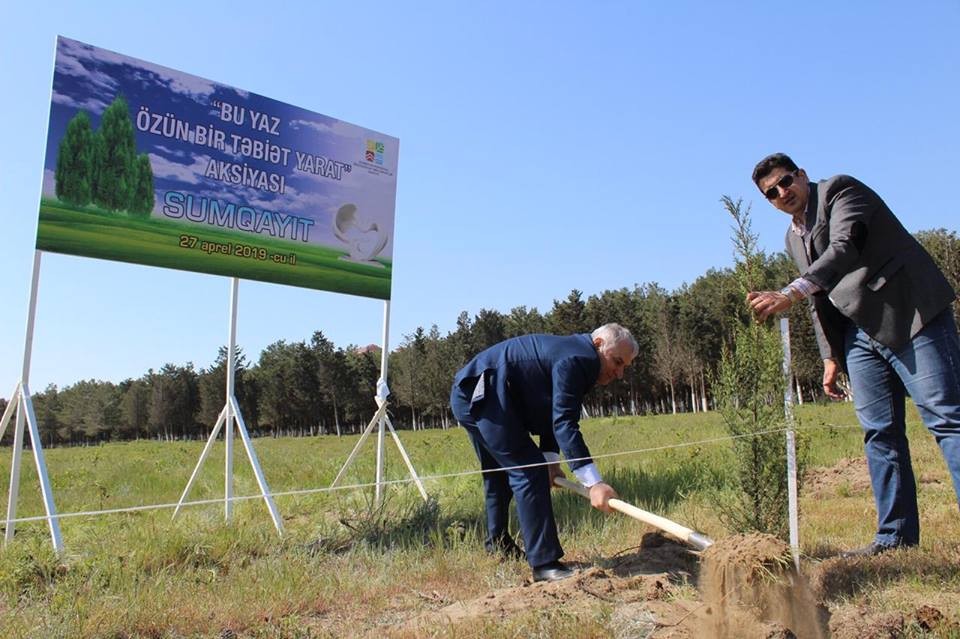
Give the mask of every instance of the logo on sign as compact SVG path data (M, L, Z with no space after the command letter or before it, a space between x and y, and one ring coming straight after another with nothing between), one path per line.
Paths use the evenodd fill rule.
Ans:
M384 161L384 143L377 141L368 139L366 143L365 160L378 165L383 165Z

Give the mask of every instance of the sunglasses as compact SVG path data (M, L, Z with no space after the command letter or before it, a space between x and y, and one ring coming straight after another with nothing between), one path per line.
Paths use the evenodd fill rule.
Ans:
M764 191L764 194L767 199L771 201L776 200L780 195L780 189L786 190L791 187L794 181L796 172L792 172L784 175L775 185Z

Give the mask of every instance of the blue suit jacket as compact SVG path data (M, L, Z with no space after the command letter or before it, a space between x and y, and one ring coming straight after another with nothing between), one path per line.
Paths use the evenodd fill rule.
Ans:
M493 346L478 354L455 375L454 386L465 398L472 398L470 412L475 417L481 415L486 402L497 401L505 414L511 416L503 427L519 427L540 437L540 450L546 452L562 452L567 459L588 458L570 463L572 469L588 464L590 454L579 428L583 397L596 383L601 369L600 358L588 334L561 336L537 334L512 338ZM478 389L477 381L484 376L484 386Z

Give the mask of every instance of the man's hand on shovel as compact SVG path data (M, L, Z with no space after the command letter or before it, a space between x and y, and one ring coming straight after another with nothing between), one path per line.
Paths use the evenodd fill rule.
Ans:
M599 482L589 488L589 496L592 507L607 513L614 512L609 503L610 498L618 498L617 494L611 486L603 482Z

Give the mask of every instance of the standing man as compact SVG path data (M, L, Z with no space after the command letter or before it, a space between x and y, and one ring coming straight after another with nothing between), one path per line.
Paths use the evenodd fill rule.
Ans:
M558 560L564 555L559 542L550 495L553 478L564 475L558 466L561 450L579 481L589 488L592 506L609 513L609 499L617 496L613 488L603 482L578 427L584 395L596 384L604 385L619 378L638 353L638 345L628 330L616 324L607 324L590 333L567 336L529 335L508 339L480 353L456 374L451 393L451 410L470 436L483 470L488 535L486 545L488 550L517 556L521 555L508 532L510 498L515 497L528 561L535 581L552 581L572 576L573 571ZM531 438L532 434L539 436L539 448Z
M960 497L960 344L950 305L957 296L931 257L905 229L877 193L850 176L840 175L815 183L787 156L779 152L763 159L754 169L753 180L772 205L793 218L786 236L786 248L802 275L779 291L750 292L746 300L759 321L786 310L805 297L809 299L820 352L824 362L823 389L833 399L843 398L836 384L838 372L845 368L850 379L857 416L863 428L866 455L878 516L878 529L872 544L843 554L848 557L879 554L893 548L919 544L920 530L915 481L906 434L905 395L912 397L926 426L934 435L950 471L956 493Z

